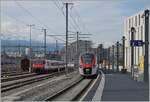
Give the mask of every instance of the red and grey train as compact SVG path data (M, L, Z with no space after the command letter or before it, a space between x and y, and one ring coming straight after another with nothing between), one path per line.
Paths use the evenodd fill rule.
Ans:
M45 72L54 71L63 70L65 67L65 63L62 61L50 60L40 59L36 59L32 61L32 70L35 72L42 73L40 72Z
M85 76L96 76L98 73L97 59L95 54L94 53L86 52L88 53L84 53L80 55L79 60L79 71L80 75Z

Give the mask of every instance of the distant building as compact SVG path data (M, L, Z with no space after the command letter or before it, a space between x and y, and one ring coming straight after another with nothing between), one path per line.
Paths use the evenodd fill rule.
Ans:
M99 44L97 49L98 61L100 65L101 63L101 67L106 67L104 66L112 65L113 59L115 64L117 63L117 59L116 61L117 57L116 54L117 56L117 48L115 44L114 49L114 53L112 47L105 48L104 49L103 44ZM119 64L122 65L123 59L122 61L123 57L123 49L122 44L119 44ZM114 59L113 56L113 52L114 54Z
M81 53L85 52L89 52L90 51L91 53L92 49L92 42L91 41L83 40L79 40L78 43L78 56L77 53L77 42L76 41L68 45L68 62L71 63L78 63L78 58ZM63 52L63 57L65 61L65 47L64 47L61 52L62 54Z

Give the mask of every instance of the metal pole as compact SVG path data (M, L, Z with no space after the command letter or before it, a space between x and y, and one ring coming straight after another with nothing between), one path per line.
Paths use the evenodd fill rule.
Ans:
M144 63L144 80L145 82L149 82L149 10L145 10L144 14L145 12L145 17L144 15L145 19L145 50Z
M97 53L98 61L97 59L98 69L99 67L100 58L99 51L99 46L97 49Z
M31 57L31 25L29 25L30 29L30 59Z
M32 24L28 25L30 30L30 63L29 68L29 72L32 72L32 67L31 69L32 66L32 62L31 64L32 56L31 58L32 53L32 49L31 40L31 27L34 26L33 24L31 25Z
M112 63L112 69L114 72L114 45L112 45L112 50L113 55L112 58L113 56L112 60L113 58Z
M131 48L131 74L133 77L134 71L133 73L134 61L134 45L132 43ZM135 40L134 39L134 35L135 29L133 26L131 29L131 41Z
M79 66L78 64L79 60L78 62L79 56L79 32L77 32L77 50L76 48L77 52L77 69Z
M108 69L110 69L110 46L107 50L108 52L108 57L107 55L108 61Z
M123 45L123 69L125 69L125 36L123 36L122 39L123 43L122 41Z
M21 49L20 40L18 40L19 44L18 46L19 48L19 54L21 54Z
M104 58L103 51L103 44L101 44L100 47L100 58L101 64L101 68L103 68L103 62Z
M32 68L31 59L32 61L31 54L32 53L31 49L32 51L31 46L31 24L30 26L30 63L29 72L31 72L31 66Z
M46 59L46 29L44 29L44 56Z
M117 40L117 72L119 72L119 42Z
M58 56L58 40L56 40L56 53Z
M6 55L6 48L5 50L6 46L4 44L4 55Z
M99 68L102 68L102 60L101 49L99 52Z
M66 4L66 66L65 71L66 69L66 75L68 72L68 66L67 68L68 62L68 3L64 3Z

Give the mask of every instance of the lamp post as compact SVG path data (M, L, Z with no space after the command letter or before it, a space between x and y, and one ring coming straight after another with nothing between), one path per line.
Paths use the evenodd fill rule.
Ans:
M133 67L134 69L134 46L135 45L131 44L131 74L132 78L134 74ZM131 41L135 40L134 39L135 28L133 27L131 27Z
M125 69L125 36L122 37L123 49L123 69Z
M117 72L119 72L119 42L118 40L116 44L117 48Z
M112 62L112 69L114 73L114 57L115 59L114 54L114 45L112 45L112 54L113 52L112 59L113 59Z
M144 14L145 24L145 50L144 63L144 80L145 82L149 82L149 10L145 10Z

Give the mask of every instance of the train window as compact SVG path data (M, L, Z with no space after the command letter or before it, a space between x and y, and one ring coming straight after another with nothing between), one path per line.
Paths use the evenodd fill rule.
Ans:
M83 59L84 63L88 63L87 64L92 62L92 60L94 56L93 54L88 53L83 55Z

